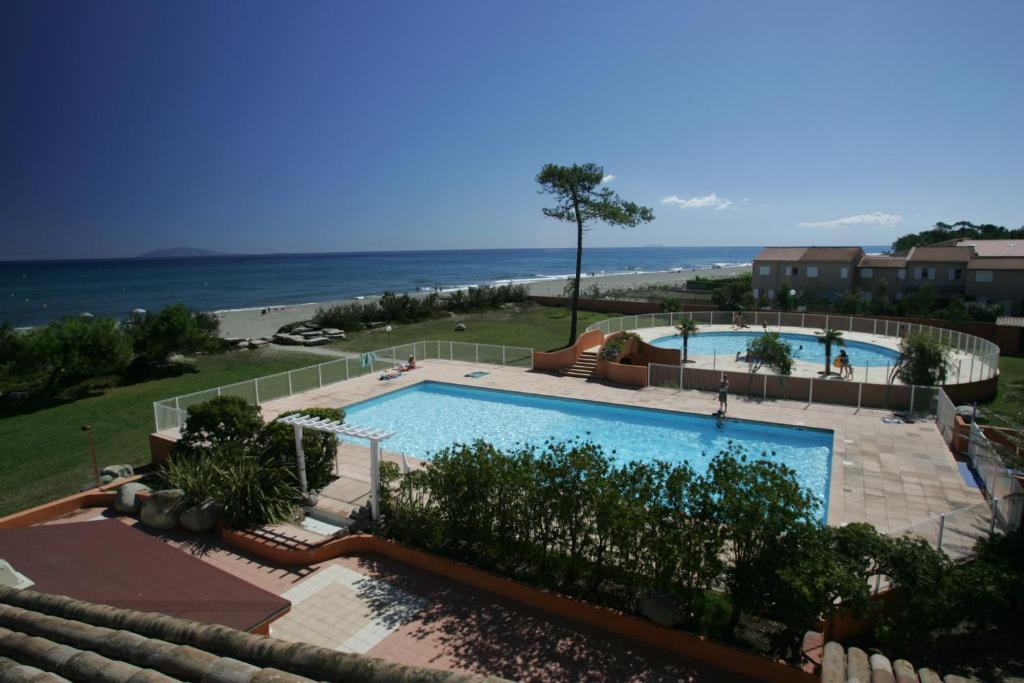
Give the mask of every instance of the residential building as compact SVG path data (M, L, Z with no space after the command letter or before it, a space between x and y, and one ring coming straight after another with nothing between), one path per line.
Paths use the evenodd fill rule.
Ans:
M754 260L752 283L755 299L763 295L772 301L784 285L799 292L813 287L829 294L852 290L854 279L854 270L865 252L859 247L765 247Z
M835 298L846 292L856 290L868 298L884 283L890 299L896 301L929 285L940 299L966 298L982 304L1001 304L1005 315L1024 315L1024 240L959 240L939 244L915 247L906 252L891 254L866 254L858 247L769 247L762 250L754 260L752 282L754 297L763 295L773 302L784 282L799 293L813 286L828 298Z

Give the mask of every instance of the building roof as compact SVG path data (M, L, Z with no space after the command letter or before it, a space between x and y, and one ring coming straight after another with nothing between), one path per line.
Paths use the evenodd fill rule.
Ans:
M887 268L906 268L907 258L903 256L895 256L889 255L875 254L873 255L866 255L862 257L858 263L858 267Z
M463 683L501 680L398 664L359 654L350 654L311 645L250 634L223 626L204 624L155 613L115 608L29 590L20 591L0 586L0 680L64 681L70 680L99 680L128 683L143 683L186 680L213 683L299 683L313 680L372 681L379 683Z
M953 675L948 675L942 678L933 670L926 668L915 669L909 661L900 659L893 661L881 654L869 655L863 650L854 646L845 651L841 644L834 642L827 642L824 647L821 665L821 675L820 680L824 683L862 683L875 680L919 681L923 683L967 683L966 679Z
M959 240L958 245L966 247L973 247L976 253L980 257L1017 257L1024 258L1024 240Z
M799 261L808 248L804 247L765 247L755 257L754 261Z
M908 256L908 261L941 262L967 262L974 254L973 248L962 246L920 246L912 248Z
M234 576L116 519L102 521L56 524L0 530L0 556L35 583L33 590L119 607L163 613L210 624L219 624L248 631L268 623L290 611L289 601Z
M966 267L970 270L1024 270L1024 258L999 258L995 257L989 258L971 258Z
M844 262L850 262L863 255L863 250L859 247L766 247L755 257L755 261Z

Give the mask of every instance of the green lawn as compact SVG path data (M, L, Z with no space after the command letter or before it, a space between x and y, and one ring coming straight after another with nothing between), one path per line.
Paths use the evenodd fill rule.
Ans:
M357 352L381 349L391 345L398 345L415 341L444 340L526 347L539 351L546 351L565 346L568 340L569 314L567 309L529 305L518 311L494 311L472 314L464 314L406 325L393 325L390 335L382 328L349 334L347 340L331 344L336 348ZM612 316L605 314L580 311L578 321L578 332L582 333L586 326ZM460 322L466 325L466 331L455 332L454 328Z
M23 414L4 415L0 422L0 516L76 492L92 475L85 434L79 430L82 425L92 425L99 466L118 463L143 464L150 462L147 436L153 429L152 401L325 361L321 356L275 349L265 349L252 352L237 352L196 358L194 364L195 372L131 385L108 388L99 395Z
M1017 420L1024 419L1024 387L1024 358L1001 356L999 365L1000 373L997 396L991 401L983 405L989 412L996 413L1005 417Z
M149 462L147 435L153 430L153 401L327 361L324 356L270 348L251 352L237 352L196 358L193 365L195 372L123 386L112 386L97 395L21 414L0 413L0 516L78 491L91 478L91 467L85 434L80 431L81 425L92 425L99 465L122 463L144 464ZM392 344L435 339L529 347L539 350L549 350L566 345L570 314L564 309L529 305L518 311L495 311L464 315L407 325L394 325L389 339ZM365 351L388 346L388 335L383 329L352 334L348 340L333 345L344 350ZM579 332L590 324L610 316L581 311L579 318ZM454 332L457 322L466 324L466 332ZM13 409L0 405L0 411Z

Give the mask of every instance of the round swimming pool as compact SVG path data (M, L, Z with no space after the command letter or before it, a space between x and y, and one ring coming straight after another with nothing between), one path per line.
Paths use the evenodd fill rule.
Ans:
M745 354L748 342L763 333L756 331L718 332L699 333L689 338L688 349L688 357L703 356L735 357L737 352ZM845 347L853 368L892 366L899 356L898 352L878 345L845 339ZM782 333L781 337L792 345L794 359L808 362L824 364L825 358L825 349L816 336L792 333ZM650 342L654 346L676 349L681 348L682 338L676 335L660 337ZM840 349L833 343L832 358L836 358Z

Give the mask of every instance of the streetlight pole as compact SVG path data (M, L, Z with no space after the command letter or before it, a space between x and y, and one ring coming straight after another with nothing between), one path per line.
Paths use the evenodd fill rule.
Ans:
M98 488L101 485L97 461L92 434L91 426L87 425L81 427L81 430L87 434L87 438L88 446L91 457L95 483Z

